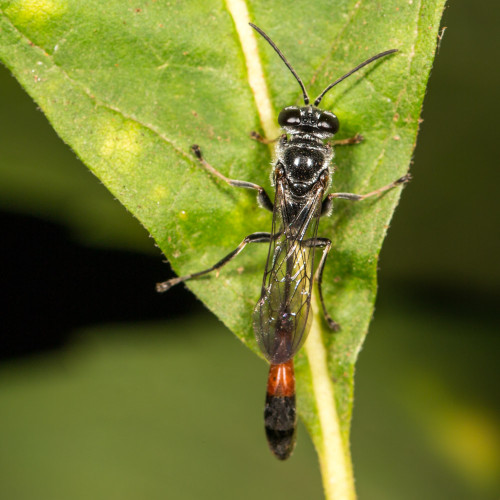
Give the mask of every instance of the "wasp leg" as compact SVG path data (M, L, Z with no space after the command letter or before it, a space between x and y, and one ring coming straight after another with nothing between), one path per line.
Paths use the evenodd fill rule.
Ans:
M314 278L318 286L319 297L324 317L330 328L334 331L340 331L340 325L336 322L335 322L327 311L324 301L322 290L322 280L323 272L328 254L331 248L332 242L327 238L316 237L318 238L312 238L304 241L304 245L317 248L323 248L323 253Z
M204 159L200 148L197 144L190 147L203 167L213 175L219 178L230 185L235 187L239 187L249 189L253 189L258 191L257 198L260 205L265 209L272 212L273 210L273 204L270 199L264 188L256 184L244 181L230 179L226 177L217 170Z
M333 146L337 146L350 145L357 144L361 143L364 139L364 138L361 134L357 133L355 136L348 138L339 140L335 140L331 142L332 147Z
M196 278L209 273L213 271L218 270L228 263L240 253L248 243L271 242L271 234L264 232L257 232L248 236L239 244L237 248L211 267L205 270L179 277L177 277L161 283L157 283L156 290L161 293L166 291L173 286L191 279Z
M251 131L250 133L250 137L254 140L263 144L271 144L276 142L281 139L284 135L281 135L273 139L269 139L264 137L257 132L255 131Z
M396 180L378 189L362 195L350 193L332 193L327 196L323 202L322 209L322 215L327 213L331 208L331 200L335 198L348 200L355 201L360 201L370 197L379 195L399 185L407 183L411 178L411 174L407 174Z

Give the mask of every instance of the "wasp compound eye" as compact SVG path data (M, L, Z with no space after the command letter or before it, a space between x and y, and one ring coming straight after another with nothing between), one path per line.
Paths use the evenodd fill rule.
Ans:
M318 128L322 131L326 132L333 135L338 132L339 128L339 121L337 117L333 113L327 112L323 112L320 116L318 122Z
M281 127L289 127L298 126L301 120L300 111L299 107L287 107L282 110L279 114L278 118L278 122Z

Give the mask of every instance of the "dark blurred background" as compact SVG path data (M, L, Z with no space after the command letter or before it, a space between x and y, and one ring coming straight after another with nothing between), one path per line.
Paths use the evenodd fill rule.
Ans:
M0 499L231 499L322 498L319 470L313 449L303 427L295 455L288 463L277 463L267 451L261 421L266 371L262 362L240 344L188 291L180 287L163 296L155 295L154 283L169 277L170 269L148 235L58 138L40 111L3 67L0 71L0 226L1 230L0 373ZM412 169L414 180L405 189L382 252L376 315L358 364L352 447L359 500L462 500L498 500L500 496L500 428L498 307L500 299L500 249L498 177L498 130L500 74L494 53L498 54L497 17L500 5L485 1L451 2L442 24L447 27L436 60L424 106L422 127Z

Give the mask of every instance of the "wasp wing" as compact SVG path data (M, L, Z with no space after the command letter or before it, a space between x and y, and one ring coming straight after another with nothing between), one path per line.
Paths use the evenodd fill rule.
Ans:
M286 186L286 179L282 178L276 181L276 195L274 204L271 240L263 282L261 297L255 308L253 316L254 331L261 350L270 362L277 364L285 362L292 358L305 341L312 321L311 302L315 249L314 244L317 233L324 190L324 184L318 181L309 192L308 196L298 201L293 198Z

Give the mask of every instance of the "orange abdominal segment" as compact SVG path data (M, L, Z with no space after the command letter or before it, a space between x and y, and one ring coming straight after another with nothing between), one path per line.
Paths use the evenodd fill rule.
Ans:
M278 397L283 397L287 396L290 397L295 395L295 382L293 360L289 360L288 362L270 366L270 370L268 379L267 392L268 395Z

